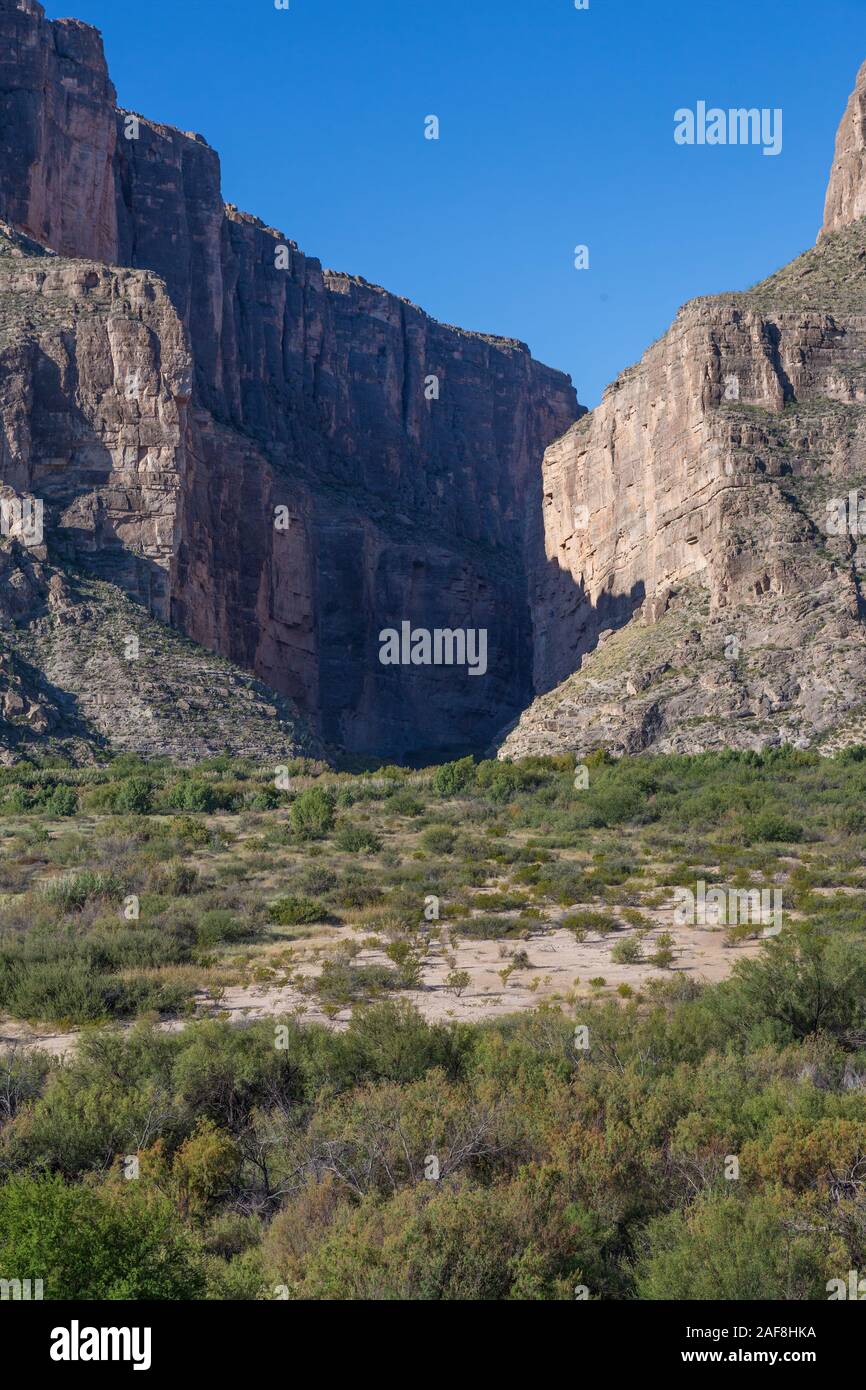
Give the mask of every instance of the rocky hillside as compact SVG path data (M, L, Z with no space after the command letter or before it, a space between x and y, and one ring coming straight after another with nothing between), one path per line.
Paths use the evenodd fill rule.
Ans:
M503 754L585 749L694 751L718 745L758 748L784 741L830 747L866 736L866 634L863 591L866 519L866 66L840 129L823 233L816 248L748 292L695 300L682 309L669 333L606 391L602 404L550 447L544 457L544 550L533 584L537 699L505 740Z
M22 546L17 541L0 542L0 764L28 754L58 754L88 762L102 750L133 751L152 757L167 755L182 764L225 752L275 767L297 756L318 756L320 749L293 705L221 657L212 654L154 618L116 586L52 566L43 547Z
M440 325L410 303L354 276L329 272L280 232L222 202L219 159L204 139L117 109L97 31L74 20L47 21L37 0L0 0L0 217L61 258L64 290L79 306L99 302L105 322L85 343L64 326L44 383L83 411L84 447L65 430L12 441L18 478L31 486L50 476L64 522L62 539L77 563L116 582L192 638L226 655L293 700L332 745L398 756L477 747L532 697L532 641L527 578L540 524L537 481L542 452L580 413L569 378L536 363L522 343ZM434 667L380 665L378 632L406 620L424 628L487 628L490 672L484 681ZM8 412L24 422L32 415L25 392L33 371L19 333L17 376L7 387ZM74 359L82 359L85 404L67 391ZM85 258L78 283L68 258ZM287 508L283 530L273 525L277 508Z

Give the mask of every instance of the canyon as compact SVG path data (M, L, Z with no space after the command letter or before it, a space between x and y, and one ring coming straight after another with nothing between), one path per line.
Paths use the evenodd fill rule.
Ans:
M82 756L88 740L152 754L167 740L190 758L224 748L422 762L495 747L502 756L608 748L612 753L794 744L829 749L866 738L863 558L858 535L827 530L827 507L866 485L866 67L862 68L839 131L819 244L752 290L691 301L669 331L586 412L567 376L535 361L524 343L437 323L414 304L354 275L326 269L283 233L222 199L219 157L203 137L118 108L98 31L75 20L48 21L38 0L0 1L0 498L43 499L46 543L35 550L12 537L0 540L5 586L0 605L0 746L6 756L51 743ZM379 661L379 634L409 622L431 631L485 631L490 651L483 680L464 667ZM185 742L169 732L180 646L202 667L219 660L222 716L204 693L196 732ZM97 673L118 668L118 642L140 622L146 624L157 697L139 697L127 662L119 700Z
M157 617L254 675L289 701L323 744L351 753L417 757L477 748L531 698L531 636L527 573L532 540L526 517L539 512L535 485L543 449L581 413L569 378L534 361L523 343L438 324L409 302L352 275L328 271L283 234L221 199L219 158L204 139L117 109L98 32L74 20L47 21L37 0L0 0L0 219L29 242L16 245L5 290L11 321L3 339L2 483L18 492L45 496L50 553L120 587ZM434 668L383 667L378 660L378 632L411 617L433 627L489 630L491 667L484 682ZM279 507L289 508L288 528L273 525ZM424 387L432 376L438 381L438 400Z

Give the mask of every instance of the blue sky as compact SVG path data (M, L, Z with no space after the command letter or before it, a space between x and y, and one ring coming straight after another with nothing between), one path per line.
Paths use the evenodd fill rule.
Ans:
M276 226L328 266L357 273L413 300L445 322L524 339L539 359L569 372L584 403L596 404L604 386L665 330L681 302L696 294L746 287L812 245L820 222L836 127L866 50L865 0L729 0L590 0L589 10L576 11L573 0L290 0L289 11L277 11L272 0L71 0L46 2L49 17L72 13L102 29L120 105L202 134L222 155L224 197ZM674 111L703 101L718 107L782 108L784 144L774 159L753 146L681 147L674 143ZM424 140L424 118L435 113L442 123L439 142ZM573 269L576 244L590 246L590 270Z

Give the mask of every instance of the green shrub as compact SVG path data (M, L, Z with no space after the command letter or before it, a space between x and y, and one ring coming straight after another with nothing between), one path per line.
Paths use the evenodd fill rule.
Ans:
M798 843L805 837L803 827L787 819L782 813L771 810L765 810L756 815L747 817L744 823L744 836L746 843L761 842Z
M78 807L78 797L73 788L59 784L53 791L45 804L45 809L49 815L57 817L68 817L76 814Z
M236 942L249 936L251 932L250 926L238 920L234 913L226 909L215 908L204 912L198 920L196 926L196 941L201 946L206 947L224 943Z
M293 895L287 895L271 902L268 906L268 918L272 923L287 926L307 924L322 921L327 915L326 911L320 903L314 899Z
M614 963L627 965L639 963L642 959L642 950L640 941L635 936L630 936L616 942L611 951L611 959Z
M414 817L423 814L424 807L422 802L409 791L405 790L393 794L387 797L383 804L383 809L387 814Z
M376 833L371 830L349 825L343 825L338 831L334 838L335 847L343 852L372 854L379 852L382 848L382 840Z
M457 761L444 764L436 769L431 780L431 788L434 795L445 798L458 795L471 787L475 776L475 764L472 757L466 757Z
M333 828L335 816L335 799L332 792L320 786L314 786L303 790L292 803L290 810L290 820L293 832L300 838L307 839L319 838L325 835Z
M589 932L594 932L605 936L618 928L617 920L611 915L589 910L580 910L565 915L562 919L560 925L567 930Z
M121 813L129 813L146 815L153 809L153 793L150 781L141 777L132 777L121 782L114 791L112 800L114 811Z
M166 797L168 804L176 810L197 813L210 813L216 808L216 797L213 788L207 783L191 779L184 779L167 790Z
M170 1200L133 1182L116 1187L67 1186L58 1175L27 1176L19 1174L0 1187L0 1273L4 1277L18 1269L44 1277L45 1298L81 1300L180 1300L202 1298L205 1279L192 1242Z
M435 854L452 854L456 844L456 833L451 827L443 825L435 825L429 827L422 832L419 843L425 851Z
M85 870L78 873L51 880L42 886L41 892L45 899L65 913L80 911L88 903L95 900L121 902L125 893L123 882L114 874Z

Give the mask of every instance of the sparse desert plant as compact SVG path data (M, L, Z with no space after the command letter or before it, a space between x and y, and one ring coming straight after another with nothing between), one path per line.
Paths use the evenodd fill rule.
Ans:
M333 827L335 816L335 798L333 793L326 788L316 785L302 791L291 804L290 813L290 821L294 834L301 839L317 838L328 834Z
M614 916L590 910L580 910L565 915L559 924L566 929L573 931L594 932L601 935L607 935L617 929L618 924Z
M383 841L380 836L370 829L351 825L343 825L338 830L334 838L334 844L337 849L346 853L359 854L374 854L381 850Z
M195 866L187 864L181 858L173 858L165 864L157 866L154 871L151 884L153 891L173 896L185 896L194 893L198 880L198 872Z
M268 920L274 924L286 926L302 925L323 920L327 914L321 903L314 899L297 895L286 895L272 901L268 906Z
M96 900L119 902L124 896L124 884L115 874L84 870L80 872L51 880L42 887L41 892L45 899L64 913L79 911L89 902Z
M674 944L674 936L669 932L661 932L655 942L655 950L649 958L652 964L660 968L669 969L675 959Z
M642 951L640 942L635 936L630 936L617 941L611 949L611 959L614 963L627 965L639 963L642 959Z
M433 825L424 830L420 837L420 846L429 853L447 855L453 853L456 842L456 833L450 826L442 825Z

